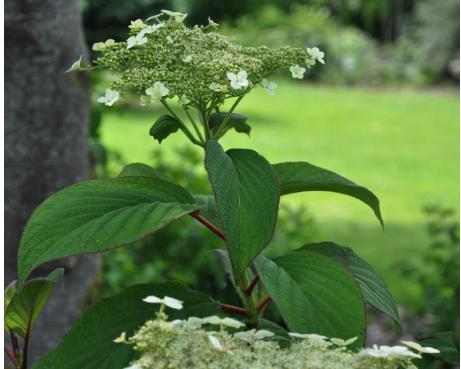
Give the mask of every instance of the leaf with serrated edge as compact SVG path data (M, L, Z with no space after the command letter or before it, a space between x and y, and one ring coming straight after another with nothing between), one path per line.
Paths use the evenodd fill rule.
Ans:
M340 246L330 242L324 242L320 243L304 245L301 249L305 249L326 256L343 265L348 269L359 285L367 302L393 319L396 324L397 333L401 334L400 320L396 305L392 296L385 282L374 270L370 265L354 253L352 249Z
M168 320L183 319L193 316L202 317L219 314L219 305L204 294L190 289L178 283L172 282L166 282L159 284L153 284L135 285L111 297L101 299L73 326L55 350L49 356L44 358L44 363L38 362L32 369L121 369L125 368L134 358L132 346L113 342L122 332L126 332L127 337L132 336L135 331L148 320L156 318L154 312L158 309L158 305L154 305L143 302L142 299L149 295L154 295L162 298L167 295L185 302L182 310L174 310L166 308Z
M365 306L359 286L345 268L324 256L304 250L290 252L272 261L262 256L258 256L254 263L263 284L279 311L291 332L304 333L314 333L330 337L336 337L346 339L357 336L358 340L352 345L357 348L363 344L365 337L366 323Z
M254 151L241 149L233 149L225 152L216 141L210 141L206 146L206 153L205 164L212 187L215 198L222 229L225 235L225 241L230 255L236 281L238 282L242 277L245 269L249 264L264 248L272 238L278 211L279 195L279 186L277 177L271 166L264 158Z
M382 226L383 222L381 214L379 200L370 190L351 181L333 172L316 166L306 162L287 162L283 163L275 164L273 166L280 180L281 195L307 191L323 191L339 193L353 197L367 204L372 209Z
M198 209L194 199L185 189L171 182L157 178L139 177L120 177L120 178L85 181L69 187L55 194L42 203L32 216L26 226L20 246L18 258L18 272L21 283L33 269L42 263L66 256L99 252L129 244L164 227L175 220Z

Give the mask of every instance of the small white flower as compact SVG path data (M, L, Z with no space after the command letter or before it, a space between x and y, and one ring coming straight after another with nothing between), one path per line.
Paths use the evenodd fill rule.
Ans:
M188 323L196 326L199 327L203 324L203 319L195 317L189 317L187 321Z
M177 319L172 321L171 320L171 325L175 326L175 327L177 326L181 326L184 322L183 320Z
M218 350L222 350L223 348L223 347L220 342L219 339L211 334L210 335L209 333L208 338L213 347Z
M318 47L314 47L312 48L306 48L307 53L315 60L323 64L325 64L324 60L323 59L325 54L323 53L325 52L320 51Z
M173 44L174 42L173 38L171 36L167 36L166 39L167 43L169 44Z
M236 333L234 336L236 338L244 341L251 344L252 343L257 340L262 340L262 339L274 336L274 333L271 332L266 330L260 330L256 331L255 329L251 329L251 330Z
M421 356L412 352L403 346L392 346L394 347L386 346L381 346L373 345L373 348L368 348L362 349L359 353L359 355L377 357L400 358L404 358L408 357L415 358L421 358Z
M261 83L262 87L266 90L269 95L275 95L275 89L277 88L277 84L275 82L271 82L265 79L263 79Z
M215 22L209 17L208 18L208 25L214 28L216 28L220 25L219 24Z
M179 99L180 104L184 106L188 105L190 102L190 101L187 97L186 95L182 95Z
M122 343L126 342L126 332L122 332L121 335L113 340L114 343Z
M187 14L166 10L161 10L162 13L171 17L175 19L175 21L179 22L183 22L184 20L187 16Z
M347 346L355 342L358 338L359 337L353 337L351 338L346 340L339 338L331 338L330 341L334 344L338 346Z
M192 59L192 56L190 55L185 56L182 60L184 61L182 62L189 63L190 63Z
M421 353L433 354L437 354L441 352L437 349L430 347L424 347L419 344L420 343L409 341L402 341L404 340L400 341L407 346Z
M225 317L227 318L220 318L217 316L210 316L202 319L202 324L207 324L220 325L235 328L240 328L244 326L245 325L241 322L237 320L231 318Z
M307 339L312 342L318 345L325 347L331 346L333 344L330 342L326 341L328 337L316 334L302 334L293 332L289 332L288 335L294 338Z
M105 91L105 96L102 96L97 99L97 102L102 103L103 103L107 106L111 106L118 100L120 95L118 91L112 90L108 88Z
M150 34L155 32L159 29L163 27L166 24L163 22L160 23L144 27L137 35L137 37L143 37L147 34Z
M158 81L156 81L153 86L153 87L148 88L145 90L146 94L150 96L153 102L154 101L158 101L163 97L168 95L169 94L169 90L162 82Z
M162 299L159 298L155 296L148 296L142 300L145 301L143 302L154 304L162 304L173 309L180 310L183 308L183 302L179 300L166 296Z
M214 82L212 82L208 87L212 90L216 92L220 92L221 91L220 86L218 83Z
M227 72L227 77L230 81L231 85L232 88L238 90L236 89L246 88L249 84L247 72L243 70L241 70L236 74L231 72Z
M299 65L293 65L295 66L290 66L290 71L292 75L293 78L302 79L306 70L304 67L300 67Z
M97 51L101 51L107 47L115 44L115 40L111 39L109 39L104 42L93 43L92 50Z
M146 25L141 19L136 19L135 21L131 21L129 26L128 27L133 30L142 29L147 26Z
M135 46L140 46L148 42L148 40L147 38L143 36L138 36L141 34L139 34L135 36L130 36L127 40L127 49L129 49Z
M74 62L66 72L66 73L74 71L82 70L85 69L82 64L83 56L81 56L78 60Z
M124 368L125 369L141 369L143 368L139 365L136 364L132 365L128 367Z

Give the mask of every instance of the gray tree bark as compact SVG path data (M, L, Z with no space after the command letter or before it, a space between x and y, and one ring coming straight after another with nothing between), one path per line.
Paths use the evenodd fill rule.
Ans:
M84 76L64 73L69 66L83 54L84 46L78 0L6 0L5 7L5 249L5 284L16 278L16 256L23 229L33 210L46 198L55 192L71 184L87 178L89 171L88 150L87 146L89 109L88 82ZM56 346L65 333L81 313L83 304L99 270L99 258L95 256L86 256L53 263L52 267L65 266L64 286L57 287L41 316L32 330L30 352L32 361ZM39 270L36 274L45 275L50 267Z

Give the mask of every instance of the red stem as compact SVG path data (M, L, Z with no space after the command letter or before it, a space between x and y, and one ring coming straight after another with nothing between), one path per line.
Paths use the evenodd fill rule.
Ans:
M197 212L194 212L190 214L193 218L197 219L199 222L203 224L214 233L219 237L224 240L225 240L224 234L220 229L213 225L213 224L203 217Z
M16 360L14 356L7 346L5 344L4 349L4 351L5 353L11 361L16 369L18 369L19 368Z
M247 309L231 305L225 304L220 304L220 308L225 311L234 313L247 317L249 316L249 312Z
M21 350L19 342L17 337L15 333L11 332L10 331L10 336L12 344L14 357L16 358L16 359L20 357L21 353Z
M262 299L264 300L262 300L258 303L256 308L258 313L259 313L266 303L270 302L271 301L271 297L268 295L267 295Z
M250 296L254 288L258 282L259 280L259 276L258 274L254 276L254 277L248 286L245 290L244 293L249 296Z

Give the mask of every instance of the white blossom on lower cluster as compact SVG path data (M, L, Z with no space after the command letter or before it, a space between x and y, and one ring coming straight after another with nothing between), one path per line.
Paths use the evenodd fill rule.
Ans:
M156 81L153 86L146 89L145 92L147 95L151 97L151 101L155 102L160 100L163 97L168 96L169 92L169 89L160 81Z
M236 90L238 90L242 88L244 89L249 86L248 76L247 72L243 70L241 71L240 71L236 74L231 72L227 72L227 78L229 79L231 87Z
M292 75L293 78L302 79L303 79L306 68L302 67L301 67L298 65L292 65L294 66L290 66L290 71Z
M103 103L107 106L111 106L118 100L120 96L119 92L111 89L107 88L105 92L105 95L98 98L96 102Z

